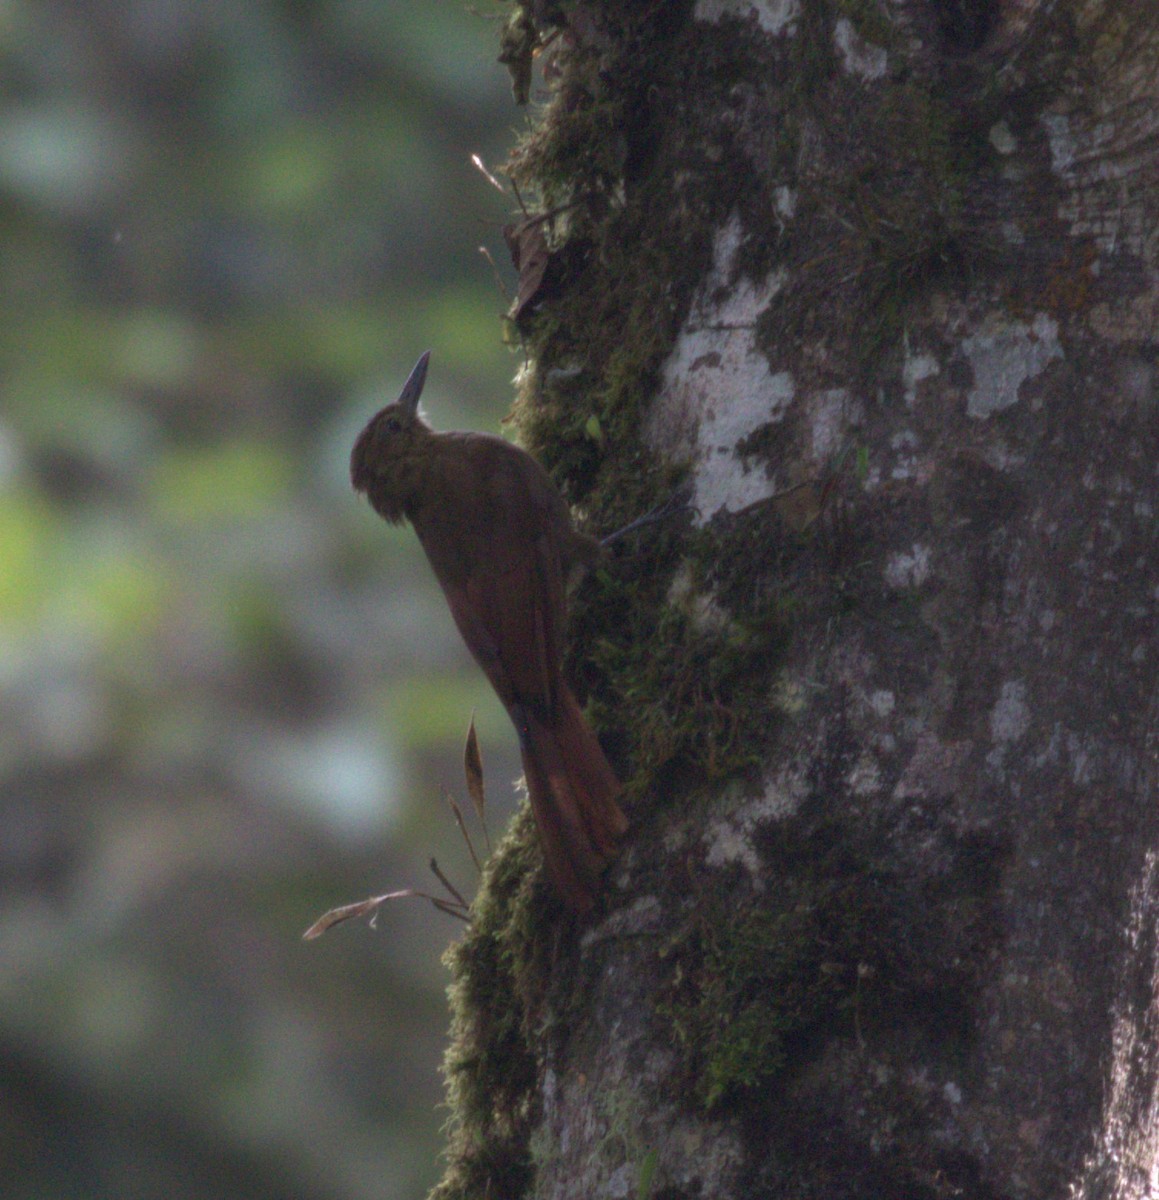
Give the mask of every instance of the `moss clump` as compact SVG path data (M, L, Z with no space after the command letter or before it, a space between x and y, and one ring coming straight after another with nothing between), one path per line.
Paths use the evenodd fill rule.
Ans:
M533 1170L528 1145L539 1073L532 1034L547 991L550 947L541 913L558 909L545 884L533 823L525 809L488 861L468 932L446 955L452 978L449 994L452 1013L451 1039L444 1065L451 1118L446 1174L430 1200L465 1200L487 1195L519 1196L529 1184Z
M867 830L824 816L822 802L815 798L796 819L772 823L757 840L776 890L738 900L735 890L715 886L706 891L689 922L664 950L672 975L656 1011L672 1025L685 1051L689 1073L698 1098L709 1109L759 1094L768 1099L767 1083L805 1053L813 1036L842 1029L855 1037L896 1020L917 1027L924 1021L936 1023L943 1051L966 1035L970 997L998 931L991 914L1000 857L997 845L962 838L951 829L922 828L911 872L897 868L899 840L906 846L914 836L898 821Z
M786 611L777 599L725 611L708 599L708 571L698 562L697 547L707 547L713 539L701 535L684 542L686 554L677 579L664 569L667 550L663 543L637 561L620 563L602 572L577 608L575 652L577 670L583 663L595 710L614 714L612 725L624 731L621 754L628 758L629 796L646 794L661 771L674 763L702 778L722 778L742 772L758 763L775 715L769 676L788 639ZM664 586L663 595L651 595L659 580Z
M940 278L959 277L986 257L971 228L967 182L976 175L983 144L979 129L965 123L960 106L922 80L883 88L864 88L844 77L830 78L809 106L816 161L800 174L797 210L781 246L790 284L774 301L762 321L761 340L771 347L815 334L822 323L833 341L846 340L849 360L867 372L900 337L905 309L912 297Z
M673 967L672 982L657 1011L671 1023L681 1043L699 1101L708 1109L760 1089L784 1067L789 1056L810 1031L840 1022L850 1029L859 975L876 955L869 941L875 914L865 903L865 879L854 872L820 865L806 874L799 870L780 883L777 894L742 908L719 888L700 907L693 921L665 951Z
M658 389L661 371L711 259L713 234L742 197L744 174L720 165L732 157L710 115L721 110L744 64L738 41L726 30L692 24L690 3L585 5L582 22L568 26L569 5L550 10L565 33L551 43L556 94L535 128L514 151L506 167L525 199L552 218L545 224L550 260L535 298L518 311L519 335L529 356L514 413L523 441L550 470L593 530L615 529L670 495L682 468L659 462L641 435L645 406ZM595 721L611 728L618 765L634 791L645 792L659 769L677 758L713 776L740 770L755 761L768 726L768 658L783 630L764 612L734 612L719 623L702 621L694 605L671 600L673 575L689 551L677 536L687 520L644 533L581 590L574 605L570 675L592 702ZM716 555L709 539L704 539L703 558ZM693 567L701 587L708 573Z

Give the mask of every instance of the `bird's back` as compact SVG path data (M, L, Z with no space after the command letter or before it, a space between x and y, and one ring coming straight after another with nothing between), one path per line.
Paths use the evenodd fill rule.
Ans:
M566 604L565 575L573 534L568 509L537 462L503 439L482 434L448 433L435 435L422 501L409 515L466 642L507 708L517 704L547 712L554 709L558 687Z

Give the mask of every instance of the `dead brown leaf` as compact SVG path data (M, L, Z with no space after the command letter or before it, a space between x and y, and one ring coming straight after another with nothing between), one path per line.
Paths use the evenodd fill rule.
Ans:
M467 790L481 823L485 823L486 800L483 769L474 719L473 715L467 733L464 751L464 766Z
M526 216L515 222L503 226L502 232L518 276L518 285L516 299L508 315L517 322L523 312L539 293L551 257L545 234L545 216Z
M422 895L411 889L404 889L333 908L327 912L310 926L303 935L303 940L314 940L333 927L349 920L365 916L373 916L383 904L393 899L418 895Z

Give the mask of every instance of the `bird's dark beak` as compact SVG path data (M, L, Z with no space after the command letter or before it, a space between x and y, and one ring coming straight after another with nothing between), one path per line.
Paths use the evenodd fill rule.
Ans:
M431 352L428 350L421 355L409 376L401 392L397 404L411 416L415 415L425 380Z

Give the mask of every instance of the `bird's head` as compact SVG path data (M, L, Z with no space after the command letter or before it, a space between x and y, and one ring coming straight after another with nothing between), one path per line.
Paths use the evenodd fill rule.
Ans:
M383 408L372 417L357 438L351 454L350 467L351 482L356 492L366 494L377 511L389 521L401 521L414 473L421 456L421 442L432 433L419 413L418 406L427 371L430 355L428 350L421 355L403 387L398 400Z

